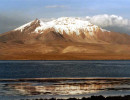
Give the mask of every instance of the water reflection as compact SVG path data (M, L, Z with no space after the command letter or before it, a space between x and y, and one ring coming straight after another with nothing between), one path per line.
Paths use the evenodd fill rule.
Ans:
M130 89L129 82L130 84L129 80L92 80L76 81L70 81L64 80L66 81L49 82L21 82L6 84L6 88L7 87L12 90L20 94L25 95L44 95L42 94L47 95L78 95L91 93L95 93L101 91L117 90L121 90L125 89L128 90Z

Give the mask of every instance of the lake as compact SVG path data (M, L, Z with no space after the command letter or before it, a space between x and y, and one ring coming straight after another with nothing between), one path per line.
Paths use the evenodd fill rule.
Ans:
M129 95L130 93L130 61L127 61L123 60L125 61L0 61L0 100L16 100L23 99L44 98L53 98L51 97L60 98L64 98L75 97L79 98L84 97L88 97L94 95L102 95L106 96L119 95Z
M58 77L130 77L130 61L0 61L0 77L1 79L10 78L41 78Z

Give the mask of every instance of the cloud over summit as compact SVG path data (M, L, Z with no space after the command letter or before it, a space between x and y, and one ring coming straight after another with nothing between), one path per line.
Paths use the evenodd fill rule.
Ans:
M123 17L115 15L110 15L104 14L102 15L97 15L93 16L89 17L91 16L86 16L85 20L89 21L93 24L97 25L103 28L105 28L109 30L116 31L114 32L128 33L130 34L130 20L126 19L123 18Z

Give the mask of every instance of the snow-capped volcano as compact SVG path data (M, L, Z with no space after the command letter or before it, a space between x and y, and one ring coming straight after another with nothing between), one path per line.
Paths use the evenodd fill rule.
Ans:
M5 59L28 59L35 60L35 59L39 60L43 59L44 60L74 60L78 60L85 59L83 60L92 59L96 60L111 59L115 59L108 55L112 54L110 55L116 55L116 60L119 59L119 54L123 60L125 56L126 57L130 59L130 35L105 30L101 28L96 25L94 25L87 21L82 20L78 18L66 17L62 17L57 19L49 21L44 21L37 19L26 24L18 28L8 32L1 34L0 35L0 43L1 47L0 48L0 53L1 53L0 57L2 57ZM123 54L126 53L126 55Z
M80 35L81 30L83 33L90 33L88 34L92 36L93 34L94 36L94 32L95 32L99 29L103 30L101 31L107 31L105 30L104 30L97 26L90 23L90 22L82 20L78 18L66 17L62 17L51 21L45 22L41 20L36 19L36 20L28 23L14 30L20 30L21 32L27 27L31 26L32 23L35 22L35 24L37 23L39 24L35 29L33 32L34 34L34 32L42 34L43 32L44 34L44 30L51 29L51 28L55 29L55 31L60 33L63 34L63 32L64 32L69 35L70 34L76 33L74 34L79 35Z
M14 41L14 39L19 40L25 43L26 42L32 43L38 41L46 42L55 41L63 41L74 42L91 43L127 43L127 44L130 43L128 36L129 38L130 36L128 35L122 34L114 32L108 31L99 27L99 26L91 24L90 22L83 20L79 19L81 18L66 17L63 17L49 21L44 21L41 19L37 19L26 24L18 28L13 30L14 31L9 32L8 36L4 35L2 35L2 41L8 41L6 40Z

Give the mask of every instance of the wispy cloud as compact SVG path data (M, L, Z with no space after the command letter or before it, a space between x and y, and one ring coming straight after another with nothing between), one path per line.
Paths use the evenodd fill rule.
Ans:
M66 8L68 6L60 5L49 5L45 6L45 8Z

